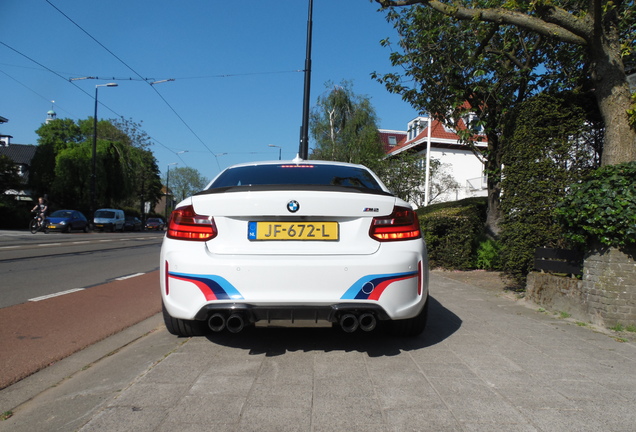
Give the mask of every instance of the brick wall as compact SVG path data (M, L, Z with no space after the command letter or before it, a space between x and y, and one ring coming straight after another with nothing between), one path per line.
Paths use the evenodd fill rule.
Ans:
M600 326L611 327L619 323L625 326L636 324L636 248L626 253L616 249L608 249L595 251L587 256L584 263L584 272L582 280L566 277L555 276L550 274L533 272L528 275L526 291L526 297L530 300L553 311L568 312L573 318L586 322L591 322Z
M612 248L597 251L586 257L584 264L584 271L582 285L582 292L586 299L589 312L594 323L610 327L619 323L625 325L636 325L636 262L634 258L636 254L636 247L626 253L617 249Z

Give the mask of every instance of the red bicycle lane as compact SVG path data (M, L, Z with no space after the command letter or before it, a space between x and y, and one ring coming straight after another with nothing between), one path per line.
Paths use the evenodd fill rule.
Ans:
M64 358L146 319L161 311L161 298L159 290L159 272L156 271L127 279L115 281L83 290L35 302L29 302L14 306L0 309L0 390Z

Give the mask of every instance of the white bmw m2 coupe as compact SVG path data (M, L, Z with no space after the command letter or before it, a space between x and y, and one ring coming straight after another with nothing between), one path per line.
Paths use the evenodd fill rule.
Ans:
M373 330L380 321L386 321L395 334L409 336L419 335L426 326L428 305L428 259L417 216L409 204L393 195L373 172L363 165L297 159L292 161L277 161L240 164L223 170L204 190L179 203L170 218L160 257L160 281L165 323L171 333L180 336L200 335L206 331L239 333L243 328L259 322L308 320L330 322L348 332Z

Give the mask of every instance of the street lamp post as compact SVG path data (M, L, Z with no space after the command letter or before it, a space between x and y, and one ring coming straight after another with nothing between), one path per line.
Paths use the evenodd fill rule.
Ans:
M116 83L108 83L106 84L96 85L95 90L94 118L93 125L93 132L92 155L92 163L91 186L91 214L93 214L96 209L95 207L96 197L96 156L97 134L97 121L98 99L98 87L115 87L119 85Z
M179 164L176 161L175 163L171 163L167 165L166 189L166 193L165 198L166 199L165 204L165 212L164 210L165 215L165 219L167 222L168 218L168 209L169 189L169 178L170 166Z
M279 148L279 160L281 160L281 154L282 148L280 146L271 144L268 144L269 147Z

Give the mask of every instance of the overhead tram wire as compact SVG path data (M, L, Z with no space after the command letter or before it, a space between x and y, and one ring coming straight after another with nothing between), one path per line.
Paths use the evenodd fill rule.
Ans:
M135 70L109 49L63 12L49 0L45 0L46 2L72 23L115 58L130 70L142 80L149 82ZM188 124L167 101L155 87L152 83L148 83L150 86L186 127L213 156L215 154L194 131ZM217 158L215 159L220 171L220 166Z
M93 95L89 93L85 90L73 82L69 80L65 77L30 57L14 48L10 46L4 42L0 41L0 45L1 44L9 49L25 58L51 73L57 76L67 82L69 82L78 89L92 99L94 99ZM100 102L100 106L101 105L110 111L118 117L123 117L111 108L104 104Z
M50 103L52 103L61 110L67 113L72 117L79 118L78 116L69 112L61 106L52 101L51 98L47 98L47 97L39 93L3 70L0 70L0 72L10 79L14 81L18 84L30 91L39 97L45 100Z

